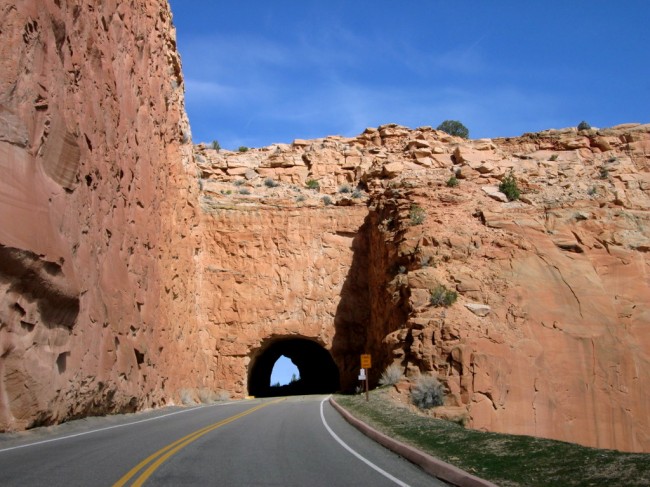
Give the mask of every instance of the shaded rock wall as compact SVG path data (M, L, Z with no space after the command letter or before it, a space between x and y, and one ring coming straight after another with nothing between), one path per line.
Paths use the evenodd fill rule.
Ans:
M193 295L196 212L188 200L197 199L188 126L183 105L183 84L169 9L165 1L136 2L35 0L3 3L0 12L0 210L0 430L22 428L88 414L128 410L165 403L186 378L182 372L170 378L168 365L183 361L186 342L176 340L179 334L191 337L195 332Z

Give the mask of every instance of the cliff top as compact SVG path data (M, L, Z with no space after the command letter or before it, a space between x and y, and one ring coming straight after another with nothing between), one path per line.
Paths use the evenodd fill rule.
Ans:
M522 190L520 202L529 205L556 206L582 200L613 204L632 209L650 209L648 190L650 186L650 124L628 123L609 128L582 130L570 128L525 134L519 137L487 139L463 139L429 127L410 129L393 123L367 129L356 137L331 136L310 140L295 139L292 144L279 144L237 152L213 149L203 144L195 145L195 158L199 168L204 204L235 206L265 204L294 206L351 205L364 203L369 193L405 182L412 187L446 185L452 176L462 183L471 182L493 198L508 201L495 188L511 171Z

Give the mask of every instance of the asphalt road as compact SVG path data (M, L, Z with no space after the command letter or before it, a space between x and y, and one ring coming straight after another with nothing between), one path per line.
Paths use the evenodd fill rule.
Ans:
M389 486L402 485L421 486L446 485L389 451L371 441L343 420L322 395L276 399L250 400L190 408L171 408L146 413L81 420L50 428L40 428L19 434L0 436L0 486L98 486L125 485L174 486L189 485L212 486Z

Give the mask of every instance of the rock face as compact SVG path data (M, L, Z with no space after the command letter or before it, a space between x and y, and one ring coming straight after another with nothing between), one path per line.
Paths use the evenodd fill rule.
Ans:
M28 0L0 8L0 168L0 430L25 428L85 415L130 410L178 401L209 400L220 394L266 393L273 361L284 352L301 367L302 390L318 390L316 380L350 392L356 387L360 352L373 354L372 384L388 365L399 364L411 379L421 373L435 373L447 387L447 407L477 429L544 436L599 447L650 452L650 407L646 390L650 384L650 126L634 124L607 129L546 131L517 138L468 141L425 127L414 130L387 124L352 138L330 137L233 153L192 146L183 106L183 82L167 3L159 0L128 6L123 2ZM498 188L506 174L515 177L522 195L513 202ZM431 292L458 293L448 307L432 305Z
M451 172L404 177L394 190L379 197L375 219L393 253L391 258L407 272L385 276L387 290L402 297L397 310L400 326L382 340L393 348L394 360L410 371L430 371L442 377L450 392L449 405L467 407L470 428L543 436L603 447L648 452L647 396L649 348L647 333L650 322L649 307L648 241L650 237L647 188L648 164L647 152L636 155L632 147L623 151L602 153L599 149L570 153L552 147L563 147L562 136L548 135L514 141L496 141L483 160L491 160L489 172L474 171L470 164L484 164L470 148L458 147L448 169L459 171L460 185L449 189L445 183ZM523 202L500 203L481 190L511 169L523 190ZM459 293L458 303L448 308L431 307L428 296L438 283ZM647 140L648 126L631 135L611 130L611 138ZM413 224L413 207L422 208L427 217L422 224ZM382 308L376 316L390 316L391 306ZM487 305L485 316L476 312L476 304ZM386 228L385 221L401 221L394 229Z
M130 6L125 2L32 0L4 3L0 8L0 209L0 430L24 428L79 416L165 404L190 375L168 373L185 354L186 343L174 340L179 333L195 336L194 304L190 299L174 300L173 296L194 295L193 255L197 240L196 191L188 127L183 105L182 80L169 9L166 1L138 2Z
M248 392L253 362L273 343L291 338L309 339L330 350L340 372L342 385L346 390L353 390L356 383L359 350L363 349L368 322L366 270L367 266L365 235L358 232L367 214L366 207L280 208L252 208L234 205L223 209L210 208L204 219L204 244L201 255L202 273L199 307L200 313L202 348L210 359L218 361L215 373L222 387L241 397Z
M410 377L426 372L438 375L448 389L447 407L463 412L472 428L549 437L595 446L644 452L650 449L648 408L650 299L649 289L650 125L637 125L579 133L574 130L552 131L510 139L465 141L428 128L412 130L390 124L350 139L334 137L252 150L244 153L215 152L199 145L196 158L202 173L204 245L202 255L201 323L210 323L205 336L220 359L219 379L236 393L244 392L253 365L268 342L296 335L314 340L330 350L340 370L342 388L353 389L359 354L366 350L373 354L372 382L388 364L398 363ZM459 294L456 303L447 308L431 305L431 291L440 285ZM513 175L522 193L521 200L509 202L498 186L505 175ZM355 311L341 327L336 310L349 301ZM319 191L304 188L316 180ZM337 349L337 336L347 347Z

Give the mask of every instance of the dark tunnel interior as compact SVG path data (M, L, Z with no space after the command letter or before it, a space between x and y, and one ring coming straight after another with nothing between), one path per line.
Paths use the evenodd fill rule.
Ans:
M329 352L323 347L314 341L302 338L282 338L274 341L264 348L262 352L252 362L249 370L248 391L251 396L260 397L332 393L339 389L339 370ZM295 364L299 371L300 379L287 385L273 387L270 383L273 367L278 358L284 355Z

